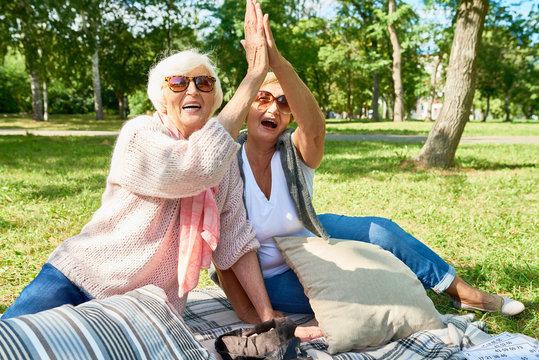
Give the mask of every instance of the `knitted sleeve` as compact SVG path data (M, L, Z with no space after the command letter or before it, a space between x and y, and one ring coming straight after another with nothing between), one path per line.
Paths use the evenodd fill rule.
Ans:
M240 176L237 160L234 160L229 171L223 180L218 190L217 199L218 206L221 210L220 225L221 235L219 244L213 255L213 260L216 266L221 269L227 269L234 265L239 258L248 252L256 250L260 245L258 241L255 237L255 233L247 217L243 199L243 182Z
M167 130L162 124L150 117L142 116L127 123L122 130L117 141L112 160L109 181L119 184L127 190L140 195L164 198L177 198L195 195L210 187L217 186L232 162L239 147L220 123L215 119L209 120L203 128L193 133L188 140L178 140L171 137Z

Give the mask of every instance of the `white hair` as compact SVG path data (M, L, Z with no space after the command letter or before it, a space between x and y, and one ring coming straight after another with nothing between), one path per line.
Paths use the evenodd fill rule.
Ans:
M150 69L148 80L147 93L155 109L160 112L165 111L164 89L166 85L165 81L165 77L173 75L183 75L195 68L201 65L205 67L216 80L214 87L215 94L213 106L210 117L219 108L223 100L223 94L220 81L217 75L213 64L207 54L202 54L194 50L185 50L169 56L161 60Z

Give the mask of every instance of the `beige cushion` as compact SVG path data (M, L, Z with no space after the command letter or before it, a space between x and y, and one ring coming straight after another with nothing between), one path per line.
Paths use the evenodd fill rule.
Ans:
M403 263L391 253L375 245L357 241L332 239L328 241L315 237L276 237L274 238L288 265L294 270L303 286L312 308L329 345L330 354L384 344L393 339L405 338L416 331L443 328L440 316L414 273Z

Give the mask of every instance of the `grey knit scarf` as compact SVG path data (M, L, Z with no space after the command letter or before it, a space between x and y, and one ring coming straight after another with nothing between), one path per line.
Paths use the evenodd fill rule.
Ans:
M281 162L290 194L301 222L303 223L304 227L313 233L325 239L330 237L319 220L316 214L304 175L300 163L300 159L292 140L292 134L295 129L286 129L279 137L275 148L280 151ZM243 161L241 151L237 153L240 172L242 178L245 184L245 176L243 170ZM236 141L243 146L247 138L247 130L241 132Z

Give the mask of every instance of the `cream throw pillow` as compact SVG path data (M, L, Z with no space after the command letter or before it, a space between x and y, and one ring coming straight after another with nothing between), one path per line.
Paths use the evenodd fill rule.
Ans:
M392 254L376 245L350 240L331 239L327 241L316 237L276 237L274 238L288 265L294 270L303 286L312 308L329 345L328 350L330 354L384 344L393 339L404 338L417 331L443 328L440 316L416 275L402 262Z

